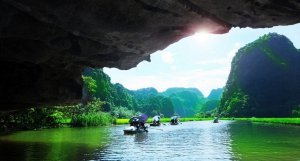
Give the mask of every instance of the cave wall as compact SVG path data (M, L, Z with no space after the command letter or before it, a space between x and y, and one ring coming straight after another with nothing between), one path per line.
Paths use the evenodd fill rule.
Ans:
M143 60L150 61L150 54L158 50L162 50L171 44L183 38L194 34L197 30L204 29L212 33L220 34L227 33L231 27L251 27L255 28L294 24L300 22L300 2L296 0L283 1L279 0L255 0L251 1L245 0L66 0L62 1L58 0L0 0L0 64L1 68L0 95L1 109L7 109L58 104L72 104L80 101L82 84L81 75L82 69L86 67L100 68L105 67L116 67L120 69L130 69Z

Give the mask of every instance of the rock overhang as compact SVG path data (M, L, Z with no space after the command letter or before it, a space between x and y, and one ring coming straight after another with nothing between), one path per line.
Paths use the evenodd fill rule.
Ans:
M136 0L91 0L87 1L77 0L62 1L52 0L41 1L31 0L26 1L18 0L1 0L0 30L1 72L2 76L0 101L7 109L58 104L72 104L80 101L82 84L81 73L82 69L86 67L100 68L105 67L116 67L120 69L129 69L136 66L140 62L144 60L150 61L150 54L158 50L162 50L169 45L202 29L208 30L212 33L219 34L227 33L231 27L250 27L254 28L269 27L280 25L288 25L300 22L300 2L296 0L283 1L277 0L256 0L252 1L244 0Z

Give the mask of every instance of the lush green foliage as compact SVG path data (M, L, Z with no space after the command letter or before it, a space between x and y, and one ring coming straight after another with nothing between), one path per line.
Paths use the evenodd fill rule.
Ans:
M109 125L115 123L115 121L113 117L108 113L100 112L94 112L90 113L85 113L78 115L77 115L73 117L71 122L72 126L80 127L93 126L100 126Z
M87 76L83 76L82 79L83 77L84 87L82 88L86 88L88 92L89 93L93 95L96 93L97 85L95 80L91 77Z
M79 127L86 126L100 126L111 124L115 122L115 121L113 117L110 113L102 112L104 111L105 103L98 98L93 98L91 102L90 100L86 105L78 105L73 107L73 114L71 120L71 125L74 126L81 126Z
M250 114L251 116L251 113L249 105L248 106L249 99L248 95L247 95L239 88L232 90L232 93L228 94L229 92L224 95L221 101L221 104L220 111L222 111L220 114L223 116L227 117L228 116L235 116L233 117L240 116L246 116ZM229 96L230 96L230 98L226 98Z
M0 130L20 130L35 129L44 128L59 127L64 125L79 126L93 126L106 125L110 124L115 123L115 118L109 113L103 112L106 106L108 105L104 102L97 98L92 98L86 105L80 104L72 106L61 106L41 108L30 108L25 110L12 112L4 113L0 115Z
M103 110L109 112L111 112L120 116L123 116L118 114L121 112L115 107L124 107L129 110L136 110L137 106L136 100L135 99L128 89L124 88L121 84L112 84L110 81L110 77L103 72L102 69L95 69L87 68L82 74L86 77L90 77L94 80L96 81L96 85L97 85L96 91L94 95L97 98L106 103L106 105ZM113 110L117 110L118 111L113 111Z
M19 111L15 111L6 113L2 113L0 116L0 128L3 130L9 129L16 130L23 129L21 130L34 129L45 128L54 127L58 127L70 121L70 117L66 114L66 110L61 108L54 107L52 108L31 108Z
M128 108L120 106L114 106L112 109L112 113L111 111L112 116L113 116L117 118L129 118L135 115L136 114L135 111L131 110L128 109Z

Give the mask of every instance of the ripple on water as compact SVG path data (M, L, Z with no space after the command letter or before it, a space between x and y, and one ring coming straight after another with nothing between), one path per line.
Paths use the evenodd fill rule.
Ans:
M113 138L110 145L103 151L96 152L97 159L102 160L175 160L230 160L231 158L230 137L228 131L228 124L231 122L225 122L217 124L214 124L209 121L203 121L199 122L188 122L175 126L168 125L159 127L150 128L148 133L143 133L132 135L123 135L124 126L119 126L112 129Z

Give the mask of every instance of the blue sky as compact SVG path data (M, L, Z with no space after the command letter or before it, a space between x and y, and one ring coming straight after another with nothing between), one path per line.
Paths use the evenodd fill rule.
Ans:
M151 54L151 62L144 61L138 64L138 66L129 70L121 70L114 68L104 68L104 72L108 74L111 78L112 83L120 83L125 87L132 90L149 87L154 87L159 91L163 91L171 87L197 87L206 97L212 89L223 87L225 86L230 70L231 61L238 49L251 42L257 39L261 36L268 33L273 32L287 36L294 44L296 48L300 49L300 24L288 26L279 26L271 28L260 29L240 28L232 28L229 33L220 35L209 34L201 32L199 32L192 36L183 39L169 46L163 50Z

